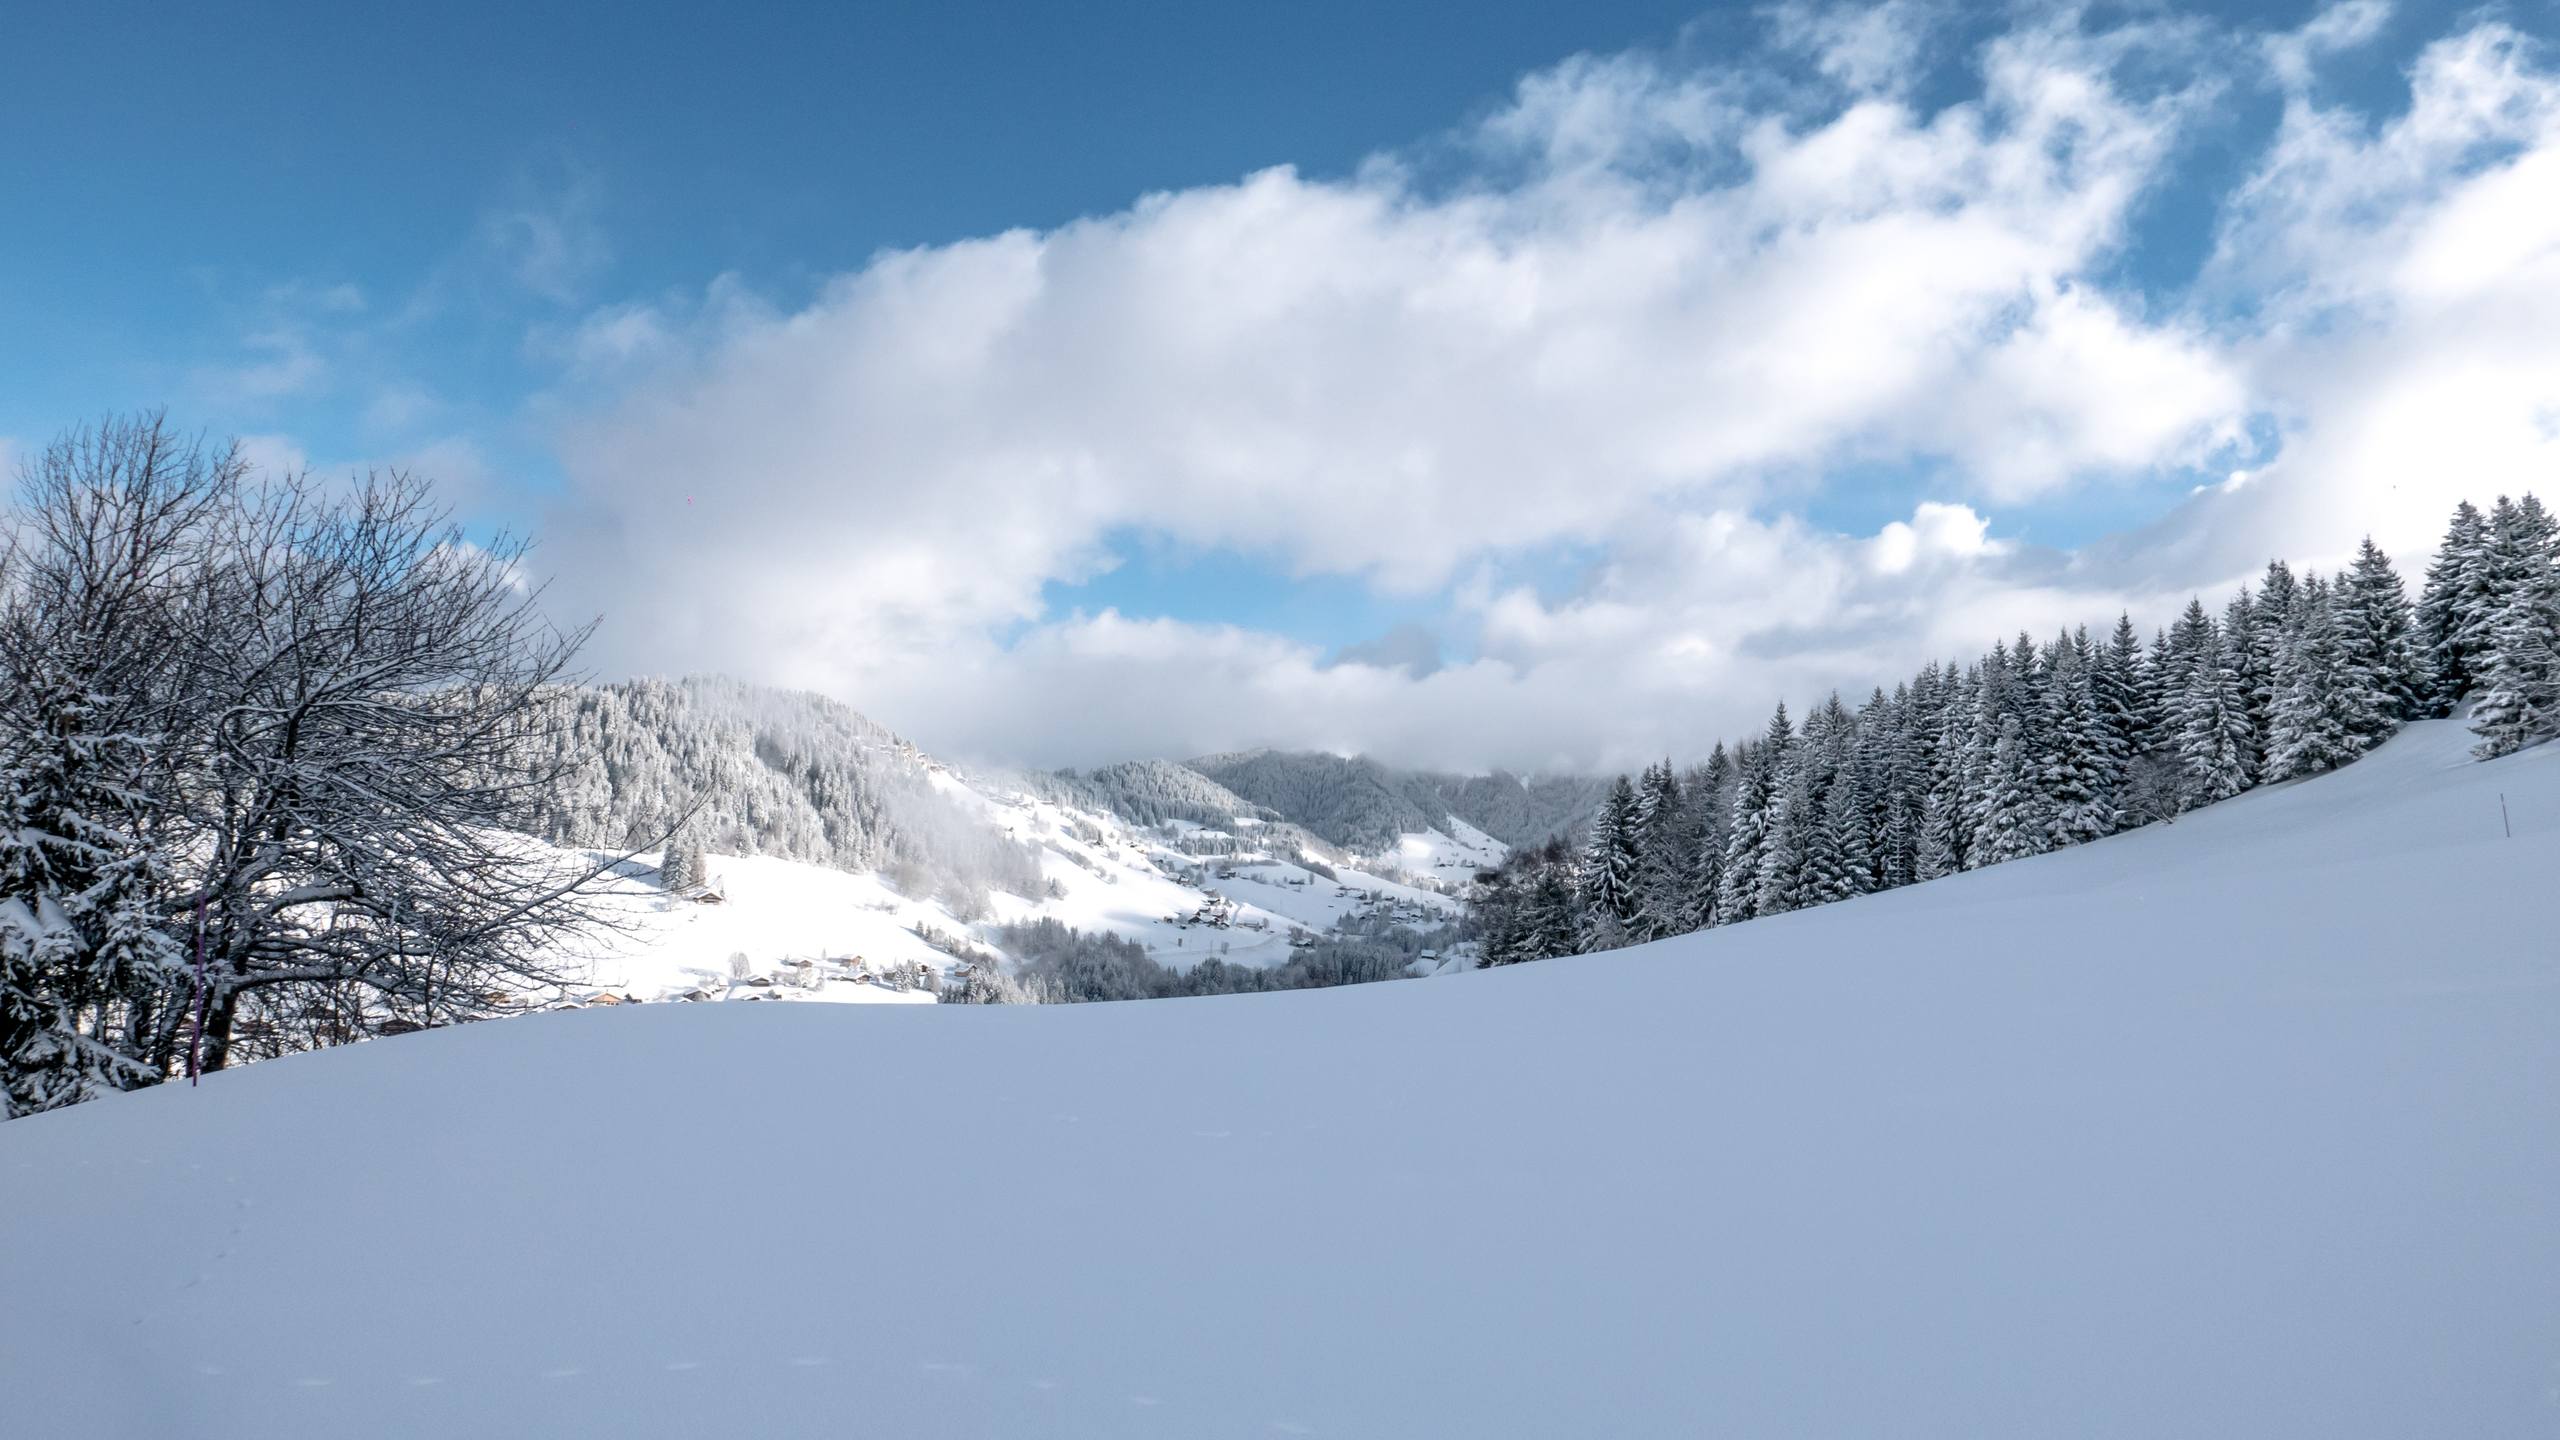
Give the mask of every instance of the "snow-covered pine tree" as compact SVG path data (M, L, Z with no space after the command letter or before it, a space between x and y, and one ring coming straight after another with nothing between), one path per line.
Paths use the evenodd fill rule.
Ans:
M2143 676L2147 741L2143 752L2154 757L2175 760L2184 726L2184 691L2185 672L2172 646L2166 629L2156 628L2139 673Z
M1919 797L1925 790L1924 775L1912 731L1915 704L1909 684L1898 686L1892 699L1873 698L1860 721L1861 744L1858 763L1869 807L1871 850L1870 889L1883 890L1911 883L1919 813Z
M2430 714L2444 714L2476 684L2488 636L2490 591L2487 571L2489 523L2468 499L2458 503L2445 536L2429 568L2415 616L2415 643L2428 673Z
M2252 784L2258 776L2267 736L2267 710L2274 688L2271 673L2261 674L2260 665L2270 662L2282 639L2281 631L2271 638L2261 638L2259 611L2249 588L2244 584L2227 604L2220 631L2225 664L2234 670L2240 686L2247 732L2240 746L2244 774Z
M659 885L667 894L686 894L707 884L707 871L701 851L688 830L680 830L665 842L659 869Z
M1998 746L2004 730L2020 718L2009 710L2012 694L2006 647L1997 643L1981 665L1981 682L1974 699L1973 720L1963 747L1962 789L1965 841L1963 863L1967 870L1994 863L1990 816L1998 800L2001 759ZM2019 750L2025 747L2024 726L2020 724Z
M2333 596L2333 610L2346 683L2352 725L2371 748L2407 720L2422 715L2427 682L2412 641L2413 613L2400 578L2386 554L2367 536L2352 567L2339 578Z
M98 729L93 721L109 706L72 676L55 669L15 696L6 764L0 764L0 962L0 1119L68 1105L109 1090L133 1088L160 1078L147 1049L152 1014L173 1001L182 982L176 944L158 919L168 879L165 862L146 837L139 738Z
M2278 652L2279 678L2264 778L2272 781L2316 774L2353 760L2370 743L2354 724L2349 679L2336 633L2329 584L2315 574L2305 578L2286 645Z
M1949 847L1949 859L1954 871L1965 868L1973 831L1972 819L1978 775L1974 739L1980 707L1978 667L1951 675L1940 717L1939 738L1923 815L1924 834L1929 829L1931 808L1938 810L1941 837Z
M2144 663L2142 647L2128 613L2122 613L2108 641L2100 649L2091 675L2093 694L2101 720L2120 758L2127 759L2149 748L2153 718L2142 672Z
M1811 903L1808 866L1821 822L1820 797L1815 785L1818 757L1810 745L1801 742L1785 750L1778 763L1770 815L1756 870L1755 914L1764 915L1785 913Z
M2015 716L2003 718L1994 751L1992 784L1975 839L1975 865L1989 865L2044 852L2050 848L2050 822L2039 781L2036 758L2022 724Z
M2076 844L2112 833L2116 829L2117 803L2115 793L2121 769L2113 737L2100 716L2094 691L2094 678L2074 648L2064 650L2049 687L2040 790L2048 803L2048 838L2054 847Z
M2041 650L2026 632L2020 631L2011 650L2007 684L2003 693L2003 715L2017 717L2031 739L2041 720L2043 698L2052 662L2051 652Z
M1515 850L1496 866L1478 874L1467 901L1466 922L1476 946L1476 968L1489 968L1518 962L1523 915L1527 898L1526 883L1532 878L1525 851Z
M2238 795L2250 785L2243 748L2248 741L2248 725L2239 678L2225 659L2220 636L2208 621L2188 668L2179 754L2181 808L2189 810Z
M2202 605L2200 596L2194 597L2168 632L2164 651L2153 668L2157 680L2160 717L2166 731L2162 741L2173 754L2181 750L2186 729L2189 685L2198 660L2217 633L2214 621Z
M1730 839L1735 767L1724 743L1716 742L1707 761L1687 788L1687 798L1695 817L1691 830L1692 857L1687 896L1682 913L1684 929L1697 931L1723 922L1720 906L1726 849Z
M1821 802L1821 821L1809 836L1804 881L1805 904L1822 904L1867 893L1873 888L1873 857L1868 835L1868 808L1861 771L1855 765L1844 767L1834 776Z
M2517 500L2514 527L2526 553L2548 560L2560 561L2560 517L2556 517L2533 492L2524 492Z
M1914 856L1914 876L1919 881L1938 879L1962 871L1960 843L1956 831L1955 818L1961 807L1949 790L1933 786L1926 795Z
M2268 733L2278 682L2276 672L2297 611L2302 586L2289 565L2281 559L2270 560L2250 608L2247 663L2243 679L2250 687L2249 704L2256 733L2262 737ZM2239 659L2237 632L2226 615L2224 636L2227 654Z
M2494 634L2494 647L2483 661L2484 677L2471 726L2480 739L2474 753L2488 759L2560 735L2560 564L2529 533L2524 562L2515 576Z
M0 600L0 1118L157 1081L173 1064L186 987L174 916L185 908L170 873L169 799L177 766L168 726L187 701L180 688L200 654L208 544L244 473L235 449L216 453L177 438L157 416L105 423L54 442L23 472Z
M1780 772L1795 746L1792 723L1781 700L1762 740L1737 761L1737 783L1717 909L1723 923L1732 923L1758 915L1760 864L1772 834Z
M1636 788L1625 775L1618 776L1593 821L1582 859L1579 888L1584 908L1581 947L1586 952L1614 949L1632 942L1639 930L1641 891L1640 816Z
M1637 908L1632 927L1635 938L1644 942L1683 933L1687 878L1693 853L1689 831L1690 813L1676 772L1667 759L1647 768L1637 789L1635 839L1639 858Z
M1555 862L1542 866L1532 888L1528 920L1524 928L1523 958L1544 959L1577 953L1587 928L1583 918L1583 904L1572 882L1570 864L1561 855Z

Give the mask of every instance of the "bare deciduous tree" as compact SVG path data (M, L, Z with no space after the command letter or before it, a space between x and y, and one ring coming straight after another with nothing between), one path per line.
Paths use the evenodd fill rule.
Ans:
M150 1076L199 1053L204 1068L354 1036L493 1013L556 981L580 937L600 924L588 898L618 859L565 861L520 835L576 754L553 734L544 689L563 682L590 627L555 628L523 573L524 543L504 537L473 544L436 504L425 480L394 472L333 489L296 475L253 484L237 453L184 442L149 415L84 430L49 449L22 481L0 624L0 664L9 683L0 753L17 775L66 754L97 799L49 852L0 853L0 899L21 901L20 950L54 959L0 971L0 1040L71 1016ZM150 975L126 974L111 995L78 978L103 932L44 918L120 856L148 862L116 873L147 902ZM45 989L41 1003L15 1004L10 995Z

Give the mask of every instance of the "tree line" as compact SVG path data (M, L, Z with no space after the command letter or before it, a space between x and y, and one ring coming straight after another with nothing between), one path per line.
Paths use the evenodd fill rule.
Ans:
M2460 503L2413 606L2392 563L2368 538L2347 569L2330 578L2272 561L2256 586L2243 585L2216 616L2197 598L2145 644L2127 614L2101 639L2080 627L2040 643L2024 633L1966 664L1936 663L1852 709L1834 692L1796 724L1782 701L1764 730L1682 771L1666 761L1615 779L1582 838L1518 851L1478 877L1468 922L1483 966L1603 950L1872 893L2077 844L2356 760L2411 719L2445 716L2467 698L2481 759L2560 736L2560 525L2532 494L2482 510Z
M554 976L550 965L593 920L583 897L607 864L566 863L516 839L563 778L537 697L561 680L588 631L553 627L521 573L524 545L504 537L475 544L448 520L423 479L392 473L331 487L302 476L256 479L236 447L206 446L148 415L105 422L61 438L24 467L0 557L0 1119L257 1057L495 1012Z
M1295 949L1283 963L1265 967L1241 964L1211 954L1185 969L1158 963L1139 942L1104 932L1083 932L1049 916L997 928L993 938L1012 958L1009 966L989 954L966 956L951 972L939 994L944 1003L995 1004L1055 1004L1194 997L1332 987L1408 978L1421 951L1439 938L1410 928L1378 924L1349 927L1306 948Z

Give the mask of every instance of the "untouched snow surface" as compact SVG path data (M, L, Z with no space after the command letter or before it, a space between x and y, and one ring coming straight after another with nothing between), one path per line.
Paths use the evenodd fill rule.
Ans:
M27 1436L463 1436L2548 1436L2560 1430L2560 747L2470 766L2457 727L2421 726L2359 766L2113 841L1879 897L1608 956L1351 990L1053 1009L698 1005L585 1010L383 1040L0 1126L0 1430Z
M932 1003L933 993L839 978L858 971L878 975L895 965L945 967L949 959L914 933L919 924L951 933L967 929L937 905L902 898L877 876L765 857L704 856L716 905L670 896L655 883L655 855L646 855L632 877L608 893L620 931L593 942L584 967L585 983L566 987L573 1001L601 993L655 1001L693 992L717 999L809 1000L846 1003ZM733 984L731 957L742 955L747 975L795 978L804 962L829 978L814 986Z

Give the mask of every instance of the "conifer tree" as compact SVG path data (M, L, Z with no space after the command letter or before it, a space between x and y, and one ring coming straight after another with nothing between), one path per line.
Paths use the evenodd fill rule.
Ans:
M1940 734L1928 797L1924 800L1923 821L1924 833L1930 824L1929 813L1934 806L1940 813L1939 824L1955 871L1965 868L1971 844L1976 774L1975 734L1979 708L1977 673L1969 671L1953 679L1941 713Z
M1963 748L1962 790L1965 837L1963 863L1967 870L1994 863L1995 840L1990 827L1991 811L1998 801L2001 734L2020 718L2009 711L2011 694L2006 651L1997 644L1982 666L1982 682L1975 699L1973 722ZM2022 753L2026 742L2021 725L2018 748Z
M2038 781L2036 758L2021 723L2014 716L2003 719L1995 748L1992 783L1975 841L1976 865L1991 865L2049 850L2050 823Z
M2184 728L2184 692L2185 674L2165 629L2156 629L2140 671L2144 681L2144 711L2148 741L2143 750L2153 756L2175 757Z
M2181 775L2180 798L2182 808L2190 810L2240 794L2249 784L2243 749L2248 740L2248 724L2239 679L2224 657L2220 638L2208 622L2188 669L2179 754Z
M1809 838L1804 883L1805 903L1820 904L1868 893L1872 887L1873 859L1867 833L1867 807L1860 772L1853 767L1842 769L1833 779L1822 801L1821 821Z
M1761 863L1772 834L1780 772L1796 741L1783 700L1778 706L1762 741L1737 764L1737 786L1717 908L1725 924L1753 918L1759 911L1759 878Z
M2181 767L2188 721L2189 687L2199 656L2215 633L2214 623L2198 597L2193 597L2155 650L2151 669L2154 685L2154 704L2159 723L2155 733L2161 755Z
M2331 613L2331 596L2327 583L2315 574L2305 580L2288 643L2278 652L2279 682L2265 775L2271 781L2315 774L2352 760L2366 748L2368 738L2357 729L2351 707L2351 689Z
M2117 792L2121 767L2113 737L2099 714L2092 677L2074 652L2069 652L2053 678L2048 697L2047 745L2041 760L2040 788L2048 804L2049 840L2058 848L2111 834L2117 828Z
M2226 652L2237 656L2240 635L2246 634L2248 652L2243 681L2250 686L2249 704L2255 732L2263 740L2269 730L2279 682L2277 675L2281 652L2287 643L2297 614L2302 586L2285 560L2270 560L2254 600L2247 608L2251 611L2245 630L2235 630L2227 617L2225 627Z
M1719 741L1690 789L1689 799L1696 816L1690 839L1692 854L1687 900L1682 913L1684 925L1689 930L1703 929L1724 922L1719 906L1733 803L1734 765L1725 745Z
M1638 907L1633 929L1637 940L1650 941L1682 933L1687 881L1694 851L1690 810L1673 766L1666 759L1648 768L1637 790Z
M2484 659L2484 681L2472 718L2472 730L2481 738L2474 752L2483 759L2505 754L2560 734L2560 565L2546 554L2532 556L2516 577L2494 633L2494 647Z
M1821 824L1820 797L1815 787L1816 755L1810 746L1800 742L1786 751L1779 762L1767 832L1758 858L1755 913L1762 915L1782 914L1814 902L1809 883L1809 867Z
M1923 882L1961 872L1962 867L1960 844L1956 833L1955 818L1960 806L1946 789L1932 788L1926 796L1914 859L1915 878Z
M177 1018L187 1007L169 818L176 763L169 731L186 710L179 684L204 652L201 580L216 519L233 500L242 469L235 452L212 453L178 440L156 416L105 424L58 440L24 471L11 531L0 550L0 926L0 1119L156 1081L173 1066Z
M1570 862L1560 853L1541 866L1533 882L1515 955L1522 960L1546 959L1576 953L1582 948L1586 929L1581 905L1570 879Z
M2002 717L2019 719L2031 743L2041 723L2042 708L2051 656L2041 652L2029 635L2022 631L2015 639L2003 692Z
M2100 718L2118 760L2126 760L2148 748L2152 723L2142 672L2144 658L2141 644L2128 615L2121 612L2116 626L2106 643L2098 648L2091 673L2092 690Z
M699 888L707 883L707 869L701 851L688 830L679 830L664 846L659 867L659 882L662 890L670 894L683 894Z
M1890 701L1871 702L1868 718L1862 718L1861 730L1871 738L1862 755L1862 788L1867 792L1871 835L1871 887L1880 890L1911 883L1921 798L1925 793L1925 774L1913 730L1916 703L1908 686L1903 686Z
M2489 532L2486 520L2469 500L2458 503L2444 539L2430 565L2415 616L2416 644L2428 673L2430 714L2444 714L2476 684L2487 637L2485 610L2490 600L2487 568Z
M2261 663L2270 663L2283 638L2280 627L2273 635L2261 637L2258 611L2249 588L2244 585L2227 604L2220 630L2224 663L2234 671L2241 692L2245 734L2239 745L2244 778L2252 782L2257 778L2266 741L2269 705L2275 688L2271 671L2261 672Z
M1639 930L1641 898L1640 812L1636 789L1625 775L1617 777L1593 822L1582 862L1580 891L1584 908L1582 947L1586 952L1610 949L1632 942Z
M2338 581L2332 603L2345 677L2351 691L2349 703L2353 726L2371 748L2404 721L2423 715L2428 684L2412 642L2413 616L2402 582L2390 561L2369 536L2363 540L2355 563Z
M141 741L132 735L100 730L95 721L108 706L64 668L49 669L16 698L17 719L30 727L12 735L0 781L0 1118L54 1108L159 1078L145 1057L150 1011L176 996L183 974L175 939L158 920L168 868L145 834Z

